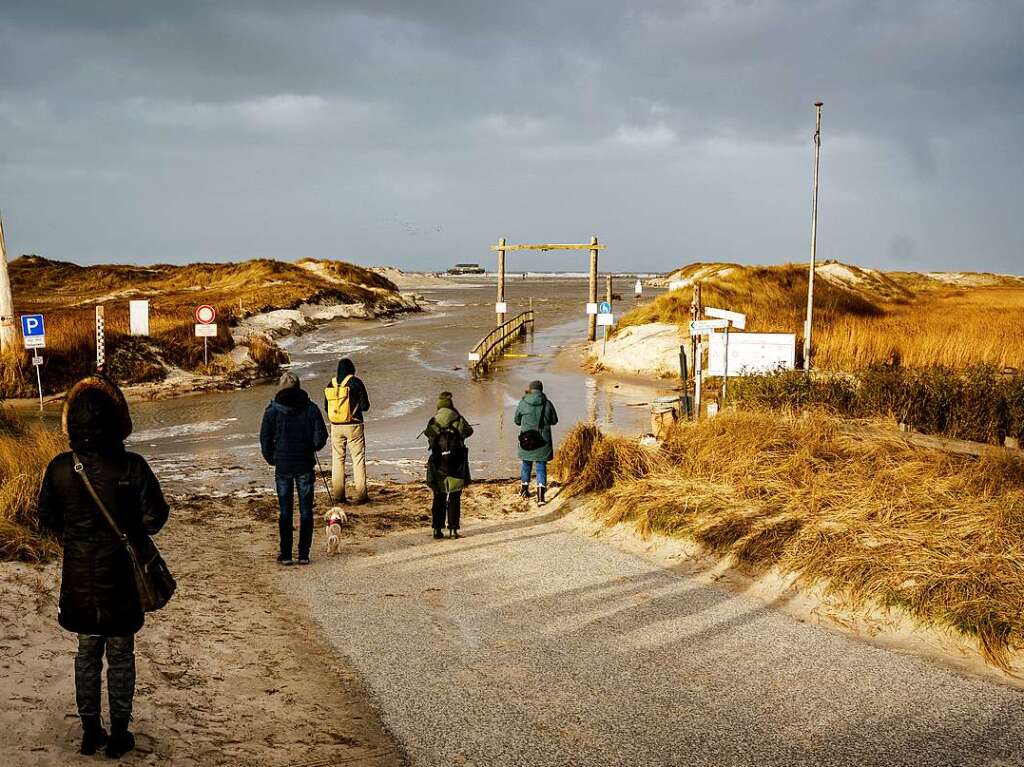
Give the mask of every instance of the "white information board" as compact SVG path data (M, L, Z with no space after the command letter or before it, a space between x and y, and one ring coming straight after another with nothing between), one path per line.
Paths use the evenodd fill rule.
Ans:
M795 368L796 334L791 334L729 332L729 348L728 375L732 377L783 370L791 370ZM708 336L709 345L707 375L712 377L723 375L725 358L725 333L713 333Z
M130 335L135 336L149 336L149 300L129 300Z
M597 313L597 319L596 324L599 326L615 326L614 315L610 313Z
M508 306L507 302L496 302L495 307L495 312L498 314L506 314L508 311Z
M195 323L195 337L215 337L218 335L217 324L205 324Z

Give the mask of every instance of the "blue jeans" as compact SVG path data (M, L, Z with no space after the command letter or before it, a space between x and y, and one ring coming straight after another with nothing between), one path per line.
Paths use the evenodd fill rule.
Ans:
M521 482L524 484L529 484L531 477L532 467L536 464L536 474L538 485L546 487L547 483L546 461L535 461L522 460L521 464Z
M300 520L298 555L301 560L309 557L313 534L313 505L315 480L313 472L297 474L279 474L275 476L276 488L280 509L279 525L280 545L280 554L282 559L292 559L293 520L293 491L297 488Z

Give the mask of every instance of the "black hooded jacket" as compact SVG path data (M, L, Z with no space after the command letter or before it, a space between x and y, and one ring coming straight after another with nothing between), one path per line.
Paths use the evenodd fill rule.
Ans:
M286 475L304 474L313 471L316 460L315 453L326 445L328 434L323 417L318 407L310 399L306 391L299 388L287 388L279 391L264 413L260 433L261 451L266 461L275 467L277 474Z
M127 551L105 520L74 468L75 462L71 451L55 456L46 470L38 499L39 523L63 541L63 563L58 615L60 626L77 633L116 636L132 635L142 627L144 620ZM73 451L79 456L93 486L123 531L132 538L158 533L170 514L158 481L142 456L125 451L122 439L131 428L126 406L111 399L101 378L97 384L87 379L89 385L72 389L65 404L65 424Z
M339 383L349 375L353 376L347 385L350 392L350 400L353 406L353 417L355 422L364 423L363 415L370 407L367 390L363 382L355 375L355 365L350 359L344 358L339 361L335 380ZM325 397L324 404L324 411L326 412L330 409Z

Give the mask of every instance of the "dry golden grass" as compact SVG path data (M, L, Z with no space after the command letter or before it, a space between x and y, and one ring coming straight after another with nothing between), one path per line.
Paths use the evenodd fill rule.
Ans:
M53 555L58 549L57 543L40 532L36 510L36 501L43 474L50 460L66 446L63 437L39 423L30 423L14 418L6 408L0 408L0 560L42 561Z
M815 284L815 365L821 369L851 371L876 363L898 362L908 366L942 365L958 368L984 362L999 366L1024 367L1024 285L1003 284L957 288L919 275L878 273L859 270L862 281L834 285L819 274ZM677 273L682 278L708 273L702 281L703 303L748 314L748 330L755 332L795 332L798 337L798 355L801 351L807 292L806 266L794 265L764 267L695 264ZM619 327L655 322L689 323L690 289L669 292L629 313L620 320Z
M239 319L260 312L318 302L375 303L385 291L397 290L390 281L371 271L343 262L305 260L306 266L263 259L239 263L141 266L103 265L86 267L27 255L9 264L17 314L40 312L46 314L47 340L43 380L46 392L61 391L93 369L95 356L94 305L104 303L106 315L108 360L113 376L125 384L160 379L168 364L195 371L203 366L203 344L194 337L194 308L201 303L211 303L218 311L219 336L209 339L211 352L228 352L233 346L229 326ZM17 364L0 363L0 396L31 396L36 385L28 353L17 353ZM150 337L144 344L128 335L128 299L150 299Z
M757 572L776 567L795 574L803 584L823 584L827 591L854 603L898 606L923 622L957 631L977 641L985 660L1006 670L1010 651L1024 647L1024 461L964 458L915 449L898 439L861 438L840 432L837 421L819 413L796 419L765 412L727 412L714 419L679 425L659 451L635 478L617 470L613 483L597 482L593 488L603 491L594 508L606 524L629 523L642 532L684 536ZM584 477L590 468L577 455L569 462L584 465L577 474ZM599 446L608 438L594 436L593 443ZM572 452L580 443L566 440Z

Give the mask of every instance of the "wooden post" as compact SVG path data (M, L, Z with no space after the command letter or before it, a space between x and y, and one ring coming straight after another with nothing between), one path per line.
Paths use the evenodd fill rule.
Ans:
M97 372L104 372L105 360L105 318L103 305L96 305L95 310L96 350L96 366Z
M610 304L612 303L613 291L613 278L610 274L606 276L606 301ZM605 326L604 339L605 345L611 334L612 326Z
M497 303L504 303L505 299L505 261L506 251L505 253L506 238L502 237L499 241L498 246L498 274L497 297ZM497 312L497 326L503 324L505 320L505 314L502 312Z
M695 282L693 289L693 297L691 303L690 312L691 320L694 321L701 318L702 310L702 305L701 286L700 282ZM697 396L697 387L696 378L700 365L697 359L698 352L701 351L697 337L691 335L691 368L694 372L695 384L695 396Z
M597 303L598 256L598 238L594 235L591 239L589 283L589 303L593 304ZM596 314L592 314L588 316L588 340L592 342L596 340Z
M11 287L8 272L2 217L0 217L0 352L6 352L13 353L16 349L18 344Z

